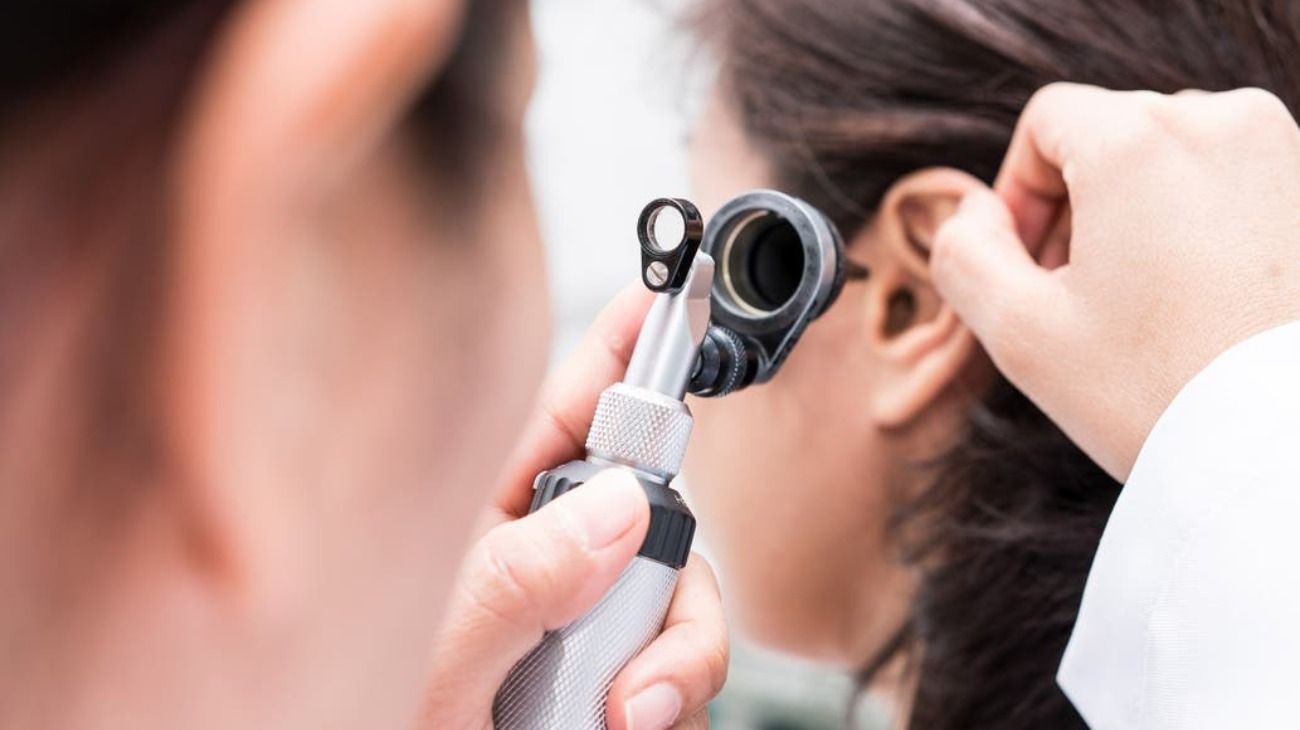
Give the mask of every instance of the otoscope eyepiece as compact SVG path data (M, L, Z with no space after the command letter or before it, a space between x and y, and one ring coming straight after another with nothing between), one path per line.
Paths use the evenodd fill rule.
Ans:
M685 283L695 256L700 246L704 227L701 215L697 208L687 200L675 198L662 198L653 201L644 208L638 221L637 230L641 250L643 283L651 290L658 293L679 291ZM655 231L657 219L670 208L680 217L682 232L679 241L670 245L657 239Z

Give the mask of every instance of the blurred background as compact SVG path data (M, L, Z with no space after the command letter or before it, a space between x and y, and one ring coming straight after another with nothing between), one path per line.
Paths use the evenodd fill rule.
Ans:
M530 166L548 249L556 327L553 355L558 359L570 351L602 305L637 275L639 255L633 228L643 205L656 196L690 196L686 147L692 116L698 108L711 76L708 62L674 25L687 3L682 0L532 0L541 72L528 122ZM826 730L848 727L848 710L853 702L853 681L845 674L760 650L733 635L733 657L729 684L710 710L714 730ZM857 709L858 727L873 730L887 728L882 710L867 700ZM699 550L708 553L708 526L700 525Z

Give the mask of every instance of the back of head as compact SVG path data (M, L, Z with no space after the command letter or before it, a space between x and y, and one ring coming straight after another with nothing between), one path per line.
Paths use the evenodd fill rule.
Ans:
M47 319L79 295L87 318L71 346L77 351L63 386L74 406L62 413L44 412L46 420L65 419L67 445L60 468L76 471L78 461L143 449L159 416L150 409L148 389L161 328L174 241L168 240L177 201L177 157L202 84L233 15L253 4L236 0L19 0L0 25L0 405L16 404L31 371L52 369L46 357L54 348L38 335L57 329ZM411 157L431 179L446 182L425 204L444 203L457 209L456 221L482 197L474 186L475 158L499 131L483 106L506 55L500 51L504 18L519 3L495 1L475 4L454 54L410 110L404 124L417 148ZM0 434L31 429L12 408L0 407ZM105 463L85 466L103 482ZM86 474L65 473L58 480L72 483ZM268 110L282 102L268 97Z
M281 727L392 725L417 711L431 637L484 490L465 486L493 478L493 456L506 449L545 361L545 290L523 164L521 122L532 74L526 4L515 0L288 2L266 0L15 0L0 23L0 587L0 727L225 727L274 722ZM469 374L497 384L486 404L459 385Z
M158 446L158 419L149 390L160 375L155 368L172 266L183 136L193 124L200 93L236 15L259 3L236 0L19 0L0 25L0 435L32 431L31 416L13 407L35 392L31 378L60 378L68 408L42 411L44 422L61 422L59 465L45 475L62 488L90 475L102 483L117 466L103 462L133 453L128 471L162 457L143 453ZM398 124L413 146L409 158L439 190L420 201L427 208L442 204L457 211L449 220L465 221L481 200L477 163L504 132L488 106L508 55L502 48L522 4L508 0L473 3L448 58L441 58L435 74ZM55 363L54 318L74 310L83 318L67 346L74 353ZM14 467L16 453L0 445L0 463ZM263 102L269 112L285 104L272 96ZM122 494L107 496L120 506Z
M1300 3L1281 0L707 0L699 25L718 60L721 90L753 145L771 161L778 184L829 212L848 240L869 222L890 185L908 173L931 167L955 167L992 182L1021 111L1035 90L1058 80L1166 93L1257 86L1273 91L1294 111L1300 103ZM929 489L901 506L894 525L903 559L917 569L921 579L908 618L895 640L864 673L868 681L882 665L905 656L917 694L909 703L911 728L1007 728L1084 727L1053 679L1077 612L1090 562L1120 487L1087 459L1024 397L1002 380L979 398L964 431L937 459Z

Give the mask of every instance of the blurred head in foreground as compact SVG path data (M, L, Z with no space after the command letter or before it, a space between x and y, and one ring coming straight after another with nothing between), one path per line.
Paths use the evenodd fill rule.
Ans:
M1300 104L1300 15L1288 0L1176 0L1140 3L1087 0L706 0L698 26L720 69L713 101L693 139L696 193L706 211L742 189L768 185L799 195L832 216L844 235L849 256L871 267L870 280L849 283L835 306L810 327L778 379L738 395L694 404L697 426L687 467L700 520L714 545L729 603L743 630L769 645L858 669L896 691L902 723L914 728L1058 728L1083 726L1054 680L1097 543L1119 488L996 372L930 282L927 256L936 231L969 189L993 181L1021 110L1035 90L1055 80L1167 92L1261 86L1277 94L1294 109ZM1141 333L1144 313L1133 312L1132 332ZM1069 238L1068 214L1054 235Z
M521 119L532 84L532 55L525 3L517 0L314 2L271 0L19 1L0 28L0 594L0 727L401 727L414 717L433 630L476 509L540 377L548 337L541 259L523 165Z

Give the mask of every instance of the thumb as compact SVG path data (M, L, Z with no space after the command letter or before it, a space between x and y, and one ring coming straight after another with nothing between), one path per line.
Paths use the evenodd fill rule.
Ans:
M512 666L542 639L544 632L565 626L591 608L610 589L641 546L649 524L649 507L643 489L631 475L619 470L608 470L535 513L492 529L473 547L463 567L433 658L435 668L427 707L439 726L456 726L472 717L447 717L445 709L460 707L478 717L489 711L493 697Z
M938 292L973 332L1000 367L1008 360L1016 361L1020 350L1032 344L1032 333L1042 331L1045 317L1060 310L1053 301L1059 293L1059 286L1048 271L1037 264L1018 235L1014 219L1002 199L989 189L981 188L966 194L956 212L936 231L930 261L931 274Z

